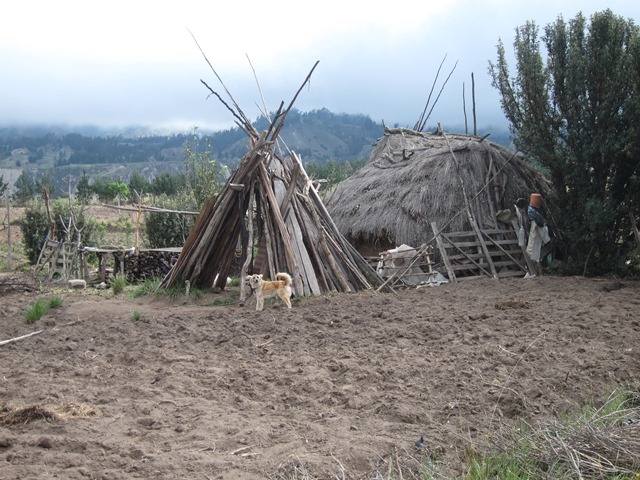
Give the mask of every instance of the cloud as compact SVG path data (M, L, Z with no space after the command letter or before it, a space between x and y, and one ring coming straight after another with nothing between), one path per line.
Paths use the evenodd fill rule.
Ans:
M253 69L270 109L289 102L316 61L321 62L294 106L304 111L322 107L337 112L365 114L377 121L412 126L423 109L441 62L446 55L433 98L455 63L459 62L433 112L432 121L463 124L463 88L469 121L471 117L471 73L475 80L478 121L484 123L505 122L487 71L489 60L494 59L499 38L510 49L515 27L533 19L542 27L562 14L568 20L581 10L588 16L604 8L595 0L526 3L501 0L478 2L469 0L407 1L397 5L385 0L356 1L332 0L305 5L289 0L231 2L122 0L107 2L25 0L4 5L6 20L0 30L0 57L5 75L0 76L2 122L119 125L178 125L223 128L233 126L233 117L200 83L201 78L223 95L223 90L196 45L195 39L249 118L257 118L262 103ZM608 4L617 15L640 16L640 3L612 0Z

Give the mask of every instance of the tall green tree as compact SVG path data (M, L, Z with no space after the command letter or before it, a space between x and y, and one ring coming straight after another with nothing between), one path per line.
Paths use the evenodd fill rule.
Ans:
M630 230L630 216L639 214L640 182L640 32L633 20L614 15L610 9L593 15L589 22L581 13L567 23L561 17L545 27L543 37L533 21L516 28L514 41L515 75L511 75L503 43L499 41L497 48L497 62L488 64L493 86L500 92L502 108L508 121L517 147L543 166L548 172L557 196L556 209L551 211L562 233L561 246L572 273L600 274L612 270L621 261L632 243L627 241ZM546 57L542 54L541 41L546 50Z
M81 205L88 205L93 197L93 193L88 174L84 170L80 178L76 187L76 197L78 201Z
M4 179L3 175L0 175L0 199L1 201L4 196L4 195L8 188L8 183L4 181Z
M32 175L31 175L24 169L21 174L16 181L14 186L15 190L13 196L16 201L21 204L25 204L29 200L33 199L37 192L36 183Z
M220 191L224 182L225 176L228 172L227 168L219 163L217 160L213 159L210 139L206 138L203 143L197 132L195 127L190 141L185 142L184 151L184 171L187 184L198 208L201 208L208 199L217 195Z
M163 172L152 180L148 191L154 195L160 195L175 196L181 188L184 188L185 184L185 175L173 175L168 172Z
M138 203L140 199L139 197L140 195L144 196L144 194L149 193L150 188L150 184L146 178L142 173L138 172L133 172L129 180L128 187L128 197L129 202L133 204Z

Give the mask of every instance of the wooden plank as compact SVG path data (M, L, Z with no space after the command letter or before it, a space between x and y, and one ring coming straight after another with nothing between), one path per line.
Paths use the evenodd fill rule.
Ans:
M517 267L526 273L528 269L521 264L508 252L504 249L497 242L492 239L490 235L486 235L487 238L497 246L500 250L501 251L510 258Z
M475 219L471 219L472 226L476 232L479 240L481 244L481 247L486 256L493 278L498 278L496 269L492 261L490 253L484 240L483 235L476 222Z
M448 255L441 238L440 233L435 222L431 222L431 226L435 237L436 243L441 255L443 264L444 264L450 281L454 283L458 283L457 282L456 276L449 261Z
M456 244L445 235L443 233L439 234L446 240L457 250L476 266L481 270L484 271L487 275L491 277L492 275L478 263L465 252L459 248ZM482 258L486 259L486 254L481 257Z
M307 296L310 294L318 296L321 292L310 255L305 246L298 217L295 215L288 215L288 211L295 212L291 204L291 199L295 191L297 173L299 169L295 166L291 176L292 180L287 190L284 183L280 178L284 176L284 168L281 162L273 161L270 165L275 174L273 181L273 191L278 202L280 202L280 212L284 220L288 232L292 239L292 245L297 262L298 267L298 271L291 273L293 277L300 275L303 280L301 284L303 291L296 294Z

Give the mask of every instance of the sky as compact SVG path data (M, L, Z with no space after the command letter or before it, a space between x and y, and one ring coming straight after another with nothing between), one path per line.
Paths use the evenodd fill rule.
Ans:
M388 125L413 126L424 109L435 81L430 108L441 87L445 86L429 118L429 124L441 123L444 129L465 123L465 113L471 126L472 76L474 77L477 125L506 125L488 70L489 61L496 62L496 46L501 39L510 55L516 28L532 20L542 29L560 16L569 21L580 11L587 17L608 7L616 14L640 23L640 2L629 0L557 0L553 2L534 0L376 0L268 1L136 0L97 2L82 0L23 0L2 2L0 9L0 126L37 124L115 128L138 126L159 130L222 129L234 127L234 118L227 108L201 83L202 79L228 103L226 89L249 119L257 119L264 106L274 112L282 102L288 105L316 63L310 79L293 105L302 112L325 108L335 113L361 114Z

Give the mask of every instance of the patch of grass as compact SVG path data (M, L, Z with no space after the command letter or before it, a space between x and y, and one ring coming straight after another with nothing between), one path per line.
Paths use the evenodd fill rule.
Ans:
M51 309L60 308L63 304L63 298L57 296L52 298L49 301L49 306Z
M48 301L41 299L27 306L25 310L25 317L26 323L30 324L34 323L44 316L50 309L50 305Z
M19 241L14 241L12 244L12 269L9 269L8 254L8 246L6 243L0 244L0 271L7 272L12 270L14 271L28 271L31 267L28 261L28 257L25 250L23 242Z
M184 287L173 287L166 289L160 289L156 292L158 296L165 297L172 301L178 298L185 296L186 291ZM191 287L189 292L189 296L193 298L200 298L205 295L206 291L202 289L198 288Z
M25 310L25 317L26 323L30 324L36 322L46 314L49 310L61 307L64 303L62 298L57 296L47 300L40 299L31 304L29 304Z
M137 322L137 321L141 320L144 316L144 313L141 312L137 310L134 310L132 313L132 320Z
M132 293L132 298L137 298L154 293L156 292L161 282L161 279L148 279L138 284Z
M127 281L125 276L121 274L117 274L113 280L111 282L111 287L113 294L114 295L118 295L122 293L127 284Z
M206 304L206 306L228 306L235 305L239 299L240 295L240 291L230 291L227 295L222 298L217 298Z
M28 324L34 323L45 315L49 309L49 304L44 300L37 300L37 301L27 306L25 313L25 319Z
M239 278L232 278L231 281L230 286L232 286L236 287L240 286L241 282L241 278L237 277Z
M150 279L144 281L136 286L132 293L132 298L138 298L146 295L153 294L160 298L165 298L171 301L185 296L186 292L185 288L183 287L159 288L162 281L161 279ZM202 298L207 292L207 290L192 287L189 292L189 296L195 298Z
M625 425L631 419L640 418L640 393L633 391L616 391L599 406L589 405L564 414L558 419L535 425L524 425L520 428L512 428L500 433L496 438L490 451L483 455L471 456L463 480L516 479L594 479L619 480L640 477L640 431L635 425Z

